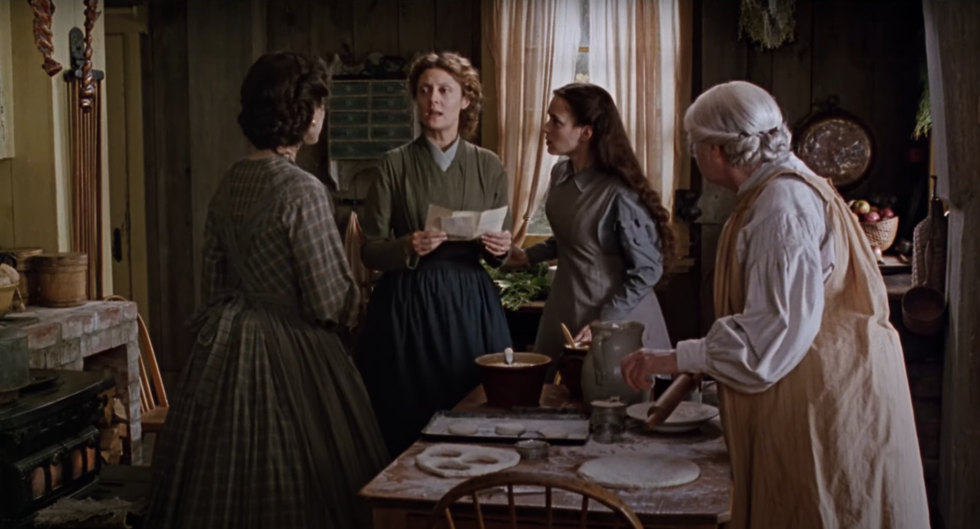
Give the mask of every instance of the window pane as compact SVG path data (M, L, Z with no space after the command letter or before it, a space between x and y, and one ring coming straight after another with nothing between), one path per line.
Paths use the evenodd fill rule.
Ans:
M552 231L545 212L545 204L547 200L547 193L541 203L530 220L527 232L530 235L552 235Z

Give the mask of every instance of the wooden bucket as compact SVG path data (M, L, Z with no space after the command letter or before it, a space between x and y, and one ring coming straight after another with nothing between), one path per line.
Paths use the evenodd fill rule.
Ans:
M88 258L86 254L74 253L57 253L55 254L41 254L32 258L34 268L38 276L39 286L39 301L42 306L59 308L81 306L87 301L87 282Z
M44 253L41 248L25 248L0 249L0 253L9 253L14 255L17 264L16 269L21 277L19 287L21 297L25 304L30 305L37 304L38 300L38 291L39 285L37 272L34 268L33 257Z

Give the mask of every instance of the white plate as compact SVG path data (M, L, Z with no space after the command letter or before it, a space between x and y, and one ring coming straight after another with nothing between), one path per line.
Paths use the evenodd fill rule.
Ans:
M660 425L651 430L664 433L678 433L690 431L698 428L718 415L719 411L716 407L705 404L687 401L682 401L670 416ZM627 416L642 422L646 422L648 415L648 410L655 404L650 402L631 405L627 409Z

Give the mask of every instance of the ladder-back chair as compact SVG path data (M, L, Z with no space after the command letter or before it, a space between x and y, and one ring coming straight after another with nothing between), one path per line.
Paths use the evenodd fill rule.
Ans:
M514 488L521 486L543 487L544 503L543 521L534 523L542 523L546 529L552 529L554 521L553 510L553 490L560 490L579 495L582 499L579 518L579 527L583 529L588 528L589 503L594 500L612 510L614 518L612 522L612 528L621 528L643 529L642 524L629 506L616 494L596 484L583 480L552 475L531 473L522 471L503 471L469 479L453 488L444 495L430 514L428 528L433 529L437 527L441 517L446 523L445 528L456 529L456 524L450 508L460 500L468 495L471 499L478 529L486 529L483 510L479 498L479 493L491 489L502 487L506 488L508 517L511 529L519 529ZM531 507L537 512L537 507Z
M139 338L140 399L141 409L141 427L144 434L148 433L159 434L162 430L169 407L169 403L151 341L143 318L137 314L137 318ZM105 301L129 301L123 296L108 296Z

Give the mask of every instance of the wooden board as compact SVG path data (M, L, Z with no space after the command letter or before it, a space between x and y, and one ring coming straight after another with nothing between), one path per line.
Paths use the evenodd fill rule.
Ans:
M773 59L772 93L783 112L786 121L792 128L810 112L811 104L811 63L813 28L813 0L797 0L795 13L796 25L793 42L772 51Z
M433 0L398 0L398 16L399 32L398 47L399 55L410 60L418 53L432 51L435 47L435 9Z
M545 439L552 444L583 444L589 439L589 419L586 415L558 413L549 414L533 413L510 413L506 414L462 411L441 411L436 413L422 431L422 436L428 440L444 442L481 443L514 443L522 439L539 438L536 434L546 427L559 427L568 432L568 438L553 438ZM519 435L500 435L495 430L496 425L501 423L519 423L525 425L525 431ZM477 433L471 436L462 436L449 432L450 425L469 424L478 428Z
M156 243L148 245L151 309L151 338L156 350L160 352L158 359L163 371L181 371L192 348L193 337L183 324L195 304L192 190L189 132L190 128L188 80L187 25L187 0L171 1L156 0L149 4L150 31L144 64L148 82L144 89L144 115L147 119L146 151L147 161L146 188L151 199L147 201L147 237Z
M977 258L980 253L980 170L980 97L980 80L975 73L980 70L980 2L923 2L924 10L937 174L939 175L937 194L949 203L949 232L948 297L949 325L943 386L940 482L940 503L946 527L974 527L980 517L980 502L976 502L976 492L980 487L980 428L976 428L976 412L980 405L980 336L976 324L980 319L980 300L976 294L980 277L977 273Z

